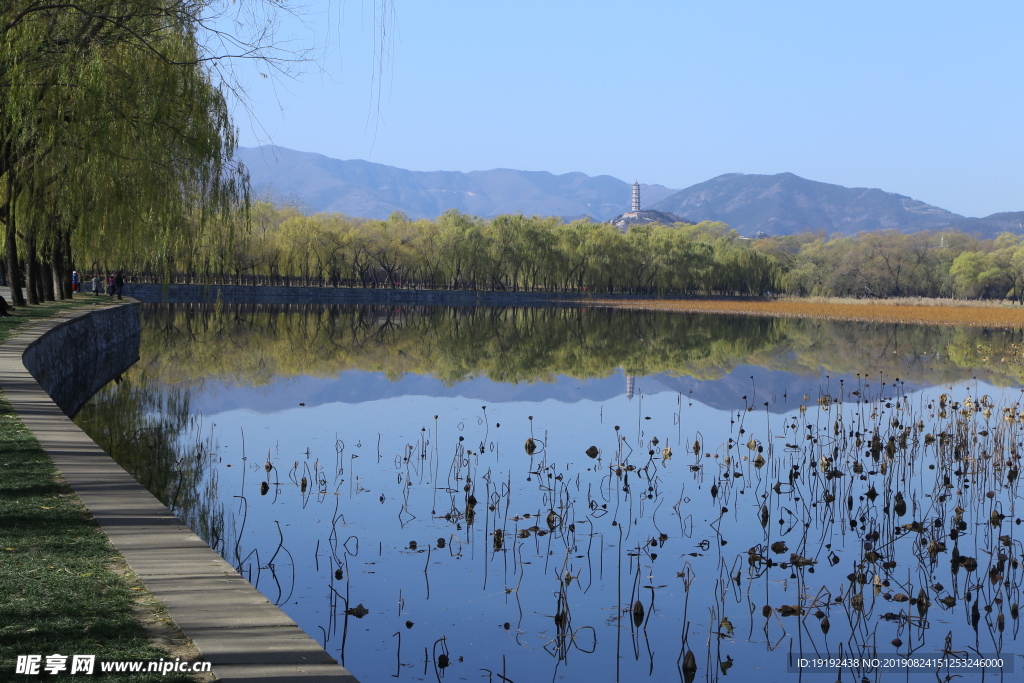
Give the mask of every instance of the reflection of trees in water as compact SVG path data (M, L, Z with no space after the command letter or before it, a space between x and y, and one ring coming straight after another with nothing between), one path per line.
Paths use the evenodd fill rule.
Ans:
M301 306L159 306L146 307L142 356L167 381L189 381L198 375L260 386L275 377L296 375L331 376L347 369L385 372L392 380L408 373L430 374L451 383L482 374L496 381L533 381L561 373L582 378L610 376L619 366L635 373L671 371L672 367L716 370L780 340L777 321L767 319L669 316L655 313L567 308L546 309L345 307ZM185 368L198 368L198 372L185 374Z
M888 377L926 385L945 384L975 378L1002 386L1024 384L1024 331L1020 330L809 320L794 320L795 325L787 330L787 341L792 353L790 358L770 365L778 369L799 372L824 370L835 374L876 376L880 373Z
M236 381L328 365L321 374L351 367L380 370L395 362L404 373L435 364L449 381L476 374L525 379L566 372L711 372L753 359L779 369L817 368L863 375L860 381L835 382L805 410L788 416L766 415L752 402L715 446L692 433L671 444L614 430L614 444L595 430L592 474L565 470L531 420L532 453L518 437L513 450L529 461L528 472L499 470L480 457L499 445L483 408L479 433L442 444L437 420L392 460L400 491L382 494L379 505L398 503L398 527L417 517L447 520L452 532L427 549L412 543L403 551L425 553L422 571L427 593L445 555L483 564L484 590L504 590L520 617L504 627L528 636L544 614L545 649L557 673L596 650L616 649L616 667L639 661L650 673L674 660L680 680L720 681L763 651L876 656L880 653L1004 652L1018 635L1022 550L1017 529L1022 407L975 398L908 399L898 383L875 381L875 374L897 366L900 379L964 377L956 359L1012 352L1020 334L941 328L557 309L438 309L414 313L385 308L222 308L208 315L166 307L148 319L143 357L155 359L103 394L82 413L96 439L277 603L294 598L298 557L312 546L330 608L320 636L344 658L350 621L365 616L358 575L359 538L348 534L340 500L354 500L358 467L391 468L338 446L333 462L272 457L247 469L252 481L225 528L222 509L209 510L217 479L209 467L210 444L179 437L196 433L186 393L153 380L176 368L157 354L162 349L198 374L213 368ZM279 527L242 544L247 508L270 503L291 494L329 520L319 538L287 539ZM615 585L614 608L604 626L587 607L603 586ZM450 664L443 632L428 657L440 671ZM431 507L414 507L410 491L429 486ZM670 655L661 640L668 615L676 617ZM671 427L650 422L648 434L675 432L680 420ZM378 550L394 539L362 538ZM395 643L399 674L403 660L401 635ZM490 572L500 562L504 579Z
M177 513L186 524L215 549L223 542L223 510L216 505L216 469L209 467L211 457L215 457L209 439L203 440L197 429L198 421L190 411L189 390L169 387L153 382L144 369L137 367L102 390L80 410L74 421L122 467L131 474L165 505Z
M161 381L192 382L204 377L262 386L279 376L332 376L349 369L383 372L392 380L408 373L430 374L450 384L479 375L503 382L543 381L559 374L580 378L607 377L620 368L633 375L664 373L707 379L719 378L741 365L754 365L775 370L817 374L821 369L838 374L877 373L925 384L947 383L973 377L1004 385L1024 382L1024 333L1018 331L793 319L576 308L474 308L283 305L162 305L145 307L142 357Z

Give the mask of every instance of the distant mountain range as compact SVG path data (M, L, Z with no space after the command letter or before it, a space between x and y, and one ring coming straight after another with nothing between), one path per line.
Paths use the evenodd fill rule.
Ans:
M605 222L630 206L632 184L604 175L591 177L579 172L559 175L543 172L502 169L468 172L437 171L431 172L411 171L361 160L339 160L316 154L269 146L257 148L239 148L237 155L250 171L254 188L269 191L283 199L293 198L312 211L338 212L353 216L382 219L396 211L403 211L411 218L433 218L451 209L483 217L520 212L529 215L559 216L570 219L588 216ZM644 201L655 202L677 191L658 185L641 185Z
M248 167L256 191L268 191L278 199L292 199L311 211L338 212L353 216L382 219L395 211L403 211L411 218L433 218L450 209L484 217L520 212L529 215L559 216L568 220L586 216L605 222L630 210L631 184L606 175L592 177L579 172L557 175L546 172L498 169L465 173L448 171L411 171L361 160L337 160L318 154L266 146L238 149L238 158ZM810 229L853 234L861 231L896 229L905 232L953 228L990 237L1006 231L1024 234L1024 211L999 213L982 218L968 218L905 196L877 189L851 188L804 179L791 173L764 175L732 173L720 176L678 191L659 185L640 185L643 208L698 222L705 220L723 221L744 235L787 235Z
M873 230L890 229L909 231L947 227L965 221L964 217L904 196L876 189L850 188L805 179L790 173L771 175L751 175L735 173L720 176L680 191L654 204L652 208L686 217L693 221L716 220L725 222L742 234L752 234L759 231L777 235L793 234L808 229L819 229L847 234Z

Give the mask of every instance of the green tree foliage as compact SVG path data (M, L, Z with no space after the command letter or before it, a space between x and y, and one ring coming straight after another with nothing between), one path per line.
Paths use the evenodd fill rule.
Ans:
M722 223L709 222L696 225L653 225L634 227L624 235L608 224L583 220L565 224L557 218L506 214L487 221L452 210L433 220L412 220L398 211L385 220L351 219L339 214L304 215L292 207L276 207L265 201L251 205L252 229L247 231L236 216L234 225L214 224L206 230L200 249L148 255L93 252L99 262L112 258L131 262L133 270L144 278L161 278L160 258L177 264L177 281L215 283L448 289L502 291L600 293L621 292L646 295L727 294L759 295L778 290L787 266L778 256L760 251Z
M1018 236L1005 234L994 240L980 240L954 230L906 234L891 230L827 239L824 234L806 233L798 236L776 237L756 241L753 249L780 261L783 272L780 281L782 291L797 295L883 298L908 297L1012 298L1021 302L1024 291L1024 252Z
M1005 234L994 240L981 240L953 230L907 234L892 230L829 238L822 232L757 239L745 239L722 223L633 226L624 234L609 224L580 219L567 224L556 218L514 214L486 220L452 210L433 220L412 220L398 211L385 220L368 220L327 213L306 215L295 208L263 201L252 204L248 225L240 214L208 222L194 242L182 242L176 250L89 251L98 262L129 263L139 277L159 280L169 271L178 282L476 290L520 292L615 293L654 296L757 296L781 294L867 298L918 297L1008 298L1024 302L1024 244L1018 236Z
M219 60L196 39L218 3L189 0L84 0L74 3L50 3L39 0L12 0L0 6L0 91L5 105L0 109L0 209L7 274L16 278L24 261L29 301L66 297L72 262L91 270L95 267L81 258L84 253L116 253L123 262L107 262L108 267L124 267L144 253L150 265L174 268L177 254L203 251L223 261L214 244L203 244L204 226L215 215L221 234L235 224L224 216L233 207L245 205L246 177L232 161L235 139L221 82L215 72ZM269 46L259 41L248 44L252 56L266 58Z

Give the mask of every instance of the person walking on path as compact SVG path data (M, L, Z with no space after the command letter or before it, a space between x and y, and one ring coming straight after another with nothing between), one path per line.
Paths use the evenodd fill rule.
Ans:
M123 284L124 284L123 275L119 270L114 279L114 289L117 295L118 300L122 300Z
M101 291L101 282L100 278L98 274L94 274L92 281L92 289L94 296L98 296Z
M107 288L106 292L108 296L113 296L115 288L115 279L114 274L111 273L108 277L107 282Z
M77 270L73 270L71 277L72 291L74 293L79 293L80 278L79 274Z

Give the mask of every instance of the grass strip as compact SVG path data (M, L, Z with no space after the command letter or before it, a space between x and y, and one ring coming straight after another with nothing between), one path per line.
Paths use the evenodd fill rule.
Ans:
M97 661L124 660L157 660L169 654L153 646L132 610L139 595L145 593L144 587L128 575L120 575L112 569L124 564L121 558L4 397L0 393L0 680L30 679L13 674L17 655L35 654L46 655L72 655L96 655ZM0 342L6 339L23 323L48 317L70 307L95 304L79 300L18 309L13 318L0 318ZM109 681L194 681L192 677L179 674L109 674L100 678ZM41 676L48 680L78 680L83 676L65 674Z
M33 323L53 316L67 310L85 307L105 305L110 303L109 298L104 296L84 296L80 294L75 298L71 300L48 302L35 306L18 307L12 315L5 317L0 317L0 343L12 336L15 330L23 325Z
M832 320L1002 328L1024 328L1024 308L1006 305L994 306L976 306L966 302L945 303L892 300L810 300L792 299L770 300L746 299L685 299L659 300L637 299L608 299L596 298L586 302L590 306L637 310L732 314L778 317L794 317Z

